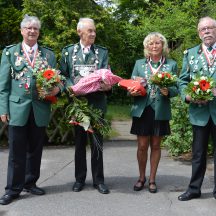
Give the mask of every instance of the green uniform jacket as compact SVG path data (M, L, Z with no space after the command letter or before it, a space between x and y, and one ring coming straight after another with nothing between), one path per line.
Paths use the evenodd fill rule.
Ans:
M202 51L202 47L203 46L199 45L197 46L192 48L185 51L185 54L183 60L183 64L181 74L179 78L180 78L179 87L181 94L182 100L185 101L185 94L184 89L194 76L199 75L203 75L212 77L216 80L216 60L214 61L213 68L214 68L213 73L210 73L209 69L207 65L207 61ZM216 100L214 97L214 100L210 101L205 105L199 105L194 103L190 103L189 106L189 117L191 124L200 126L204 126L207 124L210 117L211 116L214 123L215 125L216 123Z
M178 93L177 86L173 86L168 88L169 90L169 94L170 95L166 96L161 95L159 89L157 89L155 100L155 108L154 106L155 112L155 120L170 120L171 118L171 111L170 98L176 96ZM134 97L134 103L132 107L131 114L134 117L140 117L144 111L145 107L149 105L150 96L150 92L147 86L147 95L145 96L138 96ZM146 58L135 61L136 62L132 73L132 77L137 76L147 78L151 75L151 71ZM174 60L170 59L165 59L164 63L160 69L160 71L164 71L169 72L173 74L177 74L177 64ZM146 72L147 74L148 77L146 77Z
M62 56L60 62L60 68L61 72L66 78L66 87L73 85L74 85L74 78L78 75L76 71L74 71L74 64L77 65L91 65L96 63L96 69L108 68L108 50L105 48L94 44L91 47L88 59L86 62L83 58L81 47L79 43L76 44L72 45L70 45L65 47L62 52ZM103 92L99 91L97 92L91 93L84 96L88 99L89 104L93 105L96 108L101 109L104 113L106 110L106 94ZM74 52L76 53L75 58L74 56ZM71 59L75 59L74 61Z
M33 108L35 119L37 126L47 126L49 122L50 116L50 102L38 100L38 94L36 88L36 81L33 75L33 69L28 63L24 55L21 44L20 42L19 44L6 47L3 51L1 60L0 75L0 115L9 114L10 118L9 125L18 126L24 126L27 122L28 118L31 108ZM39 51L35 61L35 65L34 70L42 67L47 68L49 64L50 68L55 68L56 64L56 60L54 54L50 49L38 46Z

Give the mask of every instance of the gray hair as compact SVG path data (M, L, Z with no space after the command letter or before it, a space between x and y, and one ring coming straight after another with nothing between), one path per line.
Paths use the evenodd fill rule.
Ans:
M149 56L148 46L151 39L156 37L160 38L161 41L163 45L163 50L162 52L163 56L167 56L169 51L168 50L168 44L166 39L165 36L164 37L161 33L157 32L152 32L150 33L145 37L143 42L144 50L144 55L145 57L149 57L150 55Z
M95 25L94 20L90 18L80 18L78 23L77 26L77 30L81 29L85 27L86 22L90 22L94 25Z
M38 28L39 30L41 27L41 23L38 17L34 16L30 16L27 14L25 15L24 16L24 17L20 25L21 29L22 28L26 27L29 23L36 25Z
M205 20L208 19L212 21L213 21L215 28L216 26L216 20L208 16L200 18L198 22L198 26L197 29L199 30L200 23Z

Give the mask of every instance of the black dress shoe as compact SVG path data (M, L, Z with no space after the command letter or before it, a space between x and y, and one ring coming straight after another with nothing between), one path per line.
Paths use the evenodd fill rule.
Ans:
M41 188L40 188L35 185L35 186L24 188L24 191L28 192L35 195L44 195L45 193L45 191Z
M0 199L0 204L2 205L6 205L10 204L13 200L19 197L19 194L14 195L4 194Z
M94 186L98 191L99 192L103 194L109 194L110 192L108 188L105 184L101 183L97 185L95 183Z
M86 183L76 182L75 182L72 189L74 192L79 192L84 188L85 184Z
M201 193L193 193L186 191L185 193L181 194L178 198L178 200L183 201L187 201L195 198L199 198L201 195Z

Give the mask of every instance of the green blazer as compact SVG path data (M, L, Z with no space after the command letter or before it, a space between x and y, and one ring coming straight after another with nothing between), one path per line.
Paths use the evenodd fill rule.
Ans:
M60 68L61 72L66 78L66 87L69 86L73 85L76 83L75 81L79 75L79 72L75 69L77 65L95 65L94 69L97 69L108 68L108 50L105 48L98 45L93 44L90 49L89 55L87 61L84 60L81 48L80 43L78 43L73 45L69 45L63 48L62 52L62 56L60 60ZM90 104L94 106L96 108L101 109L104 113L106 110L106 95L103 91L100 91L92 93L85 95L85 96Z
M56 61L54 53L50 49L38 46L39 51L35 61L35 67L33 68L29 65L27 60L22 49L21 43L15 45L7 46L3 51L1 60L0 75L0 115L5 114L9 114L10 118L9 125L18 126L24 126L27 122L28 118L31 108L33 108L35 119L37 126L47 126L50 118L50 113L51 111L50 106L50 102L42 101L38 99L38 94L36 88L36 81L33 75L33 70L43 67L45 68L49 66L55 69Z
M202 50L202 45L198 45L198 46L192 48L185 51L184 54L182 70L179 79L180 77L179 87L183 101L185 101L185 95L186 97L184 90L187 85L192 79L194 76L199 75L203 75L207 76L212 77L216 80L216 60L215 60L210 72L207 62L207 61ZM209 118L212 117L212 119L215 125L216 125L216 100L214 97L214 100L210 101L205 105L199 105L194 103L190 103L189 106L189 117L191 124L201 126L205 126L208 122Z
M159 89L157 89L155 98L154 100L155 120L170 120L171 118L171 111L170 98L175 96L179 93L178 92L177 86L173 86L168 88L169 90L169 94L170 95L166 96L161 95ZM138 96L134 97L134 103L132 107L131 114L134 117L140 117L142 114L145 108L149 105L150 100L150 91L148 87L147 88L147 95L145 96ZM132 73L132 77L136 76L143 77L148 79L151 75L151 71L146 58L135 61L136 62ZM177 64L174 60L170 59L165 59L164 63L160 69L160 71L165 71L173 73L171 74L176 74L177 72Z

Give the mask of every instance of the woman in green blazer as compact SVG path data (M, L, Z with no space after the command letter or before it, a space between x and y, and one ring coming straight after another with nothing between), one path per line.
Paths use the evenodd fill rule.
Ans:
M177 95L178 91L176 86L165 88L160 88L149 83L149 78L155 73L164 71L175 74L177 73L177 65L175 61L166 57L168 53L168 47L166 38L161 34L157 32L153 32L146 36L143 42L145 58L137 60L132 73L132 79L139 80L141 79L147 82L146 88L147 92L146 96L141 96L140 91L134 90L134 88L128 89L131 96L134 96L134 103L132 107L132 122L131 133L137 135L138 146L137 155L140 176L134 187L135 192L143 189L146 179L145 172L146 174L146 167L148 156L148 148L151 147L150 160L149 192L153 193L157 193L157 187L155 181L156 174L161 155L160 144L163 136L170 134L169 120L171 119L171 111L170 98Z

